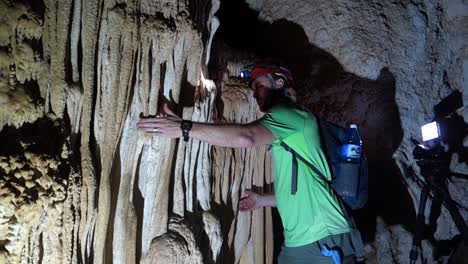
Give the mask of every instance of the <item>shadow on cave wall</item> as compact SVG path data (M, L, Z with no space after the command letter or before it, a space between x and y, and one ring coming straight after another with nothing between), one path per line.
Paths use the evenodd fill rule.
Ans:
M346 126L352 123L357 124L363 140L363 148L369 160L369 201L365 208L353 212L366 241L374 240L376 216L380 216L389 224L402 224L412 230L415 216L411 200L401 180L400 173L392 158L393 153L401 142L403 132L395 99L395 78L387 68L382 69L379 77L375 80L360 77L345 71L335 57L311 44L301 26L285 20L280 20L270 24L258 21L256 12L252 10L242 1L223 1L217 15L220 19L221 25L215 36L210 72L210 77L219 82L226 65L227 58L235 53L253 54L257 57L271 57L280 59L289 66L295 76L296 84L296 94L298 102L306 106L321 118Z

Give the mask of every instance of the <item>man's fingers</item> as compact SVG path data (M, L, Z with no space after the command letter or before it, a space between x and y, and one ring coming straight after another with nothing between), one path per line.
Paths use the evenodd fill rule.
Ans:
M157 126L157 124L151 123L140 123L142 124L137 124L137 127L140 128L144 129L147 128L153 128Z
M241 198L240 203L245 203L251 200L249 196L248 196Z
M174 128L156 127L147 127L145 128L140 128L140 130L148 133L151 132L157 132L163 134L173 134L179 132L180 132L180 128Z
M258 195L257 193L248 189L247 188L244 192L245 197L244 197L240 200L239 207L241 211L251 211L259 207L257 199Z
M166 130L167 128L167 127L155 124L148 124L139 126L137 127L141 130L147 131L146 130L158 129L159 130Z
M160 136L163 134L160 132L145 132L149 135L154 136Z
M239 207L244 210L249 209L250 209L255 205L255 201L249 198L250 197L245 197L240 200Z
M145 117L143 118L139 118L141 119L137 122L140 123L149 123L157 121L162 118L164 117Z
M253 206L252 205L250 206L241 206L240 209L242 211L252 211L253 210Z
M179 124L169 123L165 123L154 122L150 123L137 123L137 128L141 129L152 128L156 128L165 130L176 131L181 129Z
M152 117L140 118L140 120L136 123L152 123L157 122L155 123L168 122L173 122L177 121L177 118L175 117L159 116L157 117Z
M180 123L169 120L162 119L160 120L149 122L137 122L136 126L140 129L145 128L151 128L166 129L176 131L176 130L180 130Z
M248 205L249 202L247 201L250 199L246 198L243 198L240 202L240 204L239 205L244 207Z
M251 210L253 207L253 205L251 204L247 204L245 203L239 206L239 207L241 211Z

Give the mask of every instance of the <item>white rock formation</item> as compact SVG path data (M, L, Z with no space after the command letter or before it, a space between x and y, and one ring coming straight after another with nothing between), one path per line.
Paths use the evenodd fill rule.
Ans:
M267 175L245 171L245 175L238 175L233 171L226 175L213 168L214 160L225 166L243 166L240 162L232 162L230 154L214 159L213 146L197 141L187 142L154 138L136 130L136 123L140 115L153 116L159 112L164 98L178 104L177 112L194 121L212 122L212 112L217 87L205 77L212 39L220 22L213 16L219 6L219 1L200 1L195 4L188 1L123 1L51 1L32 4L1 1L0 62L0 125L15 135L11 145L18 149L1 149L1 159L0 255L2 263L58 263L129 263L140 262L158 263L176 255L176 263L192 263L217 262L220 255L227 259L231 255L221 251L223 243L229 244L224 248L236 253L236 257L262 251L265 243L245 245L263 233L263 219L259 219L254 229L248 220L251 214L238 214L237 205L242 188L255 184L261 187ZM60 133L52 153L40 154L44 147L24 132L23 124L32 123L43 117L54 122ZM252 120L258 113L250 100L239 98L249 107L238 118L243 121ZM39 126L35 137L48 138L47 127ZM237 108L226 109L226 116L233 115ZM202 41L202 33L206 28L209 38ZM225 200L216 199L216 195L223 192ZM207 17L203 5L211 8ZM223 212L229 212L230 218L224 219ZM228 230L221 230L221 219ZM212 206L225 208L217 212ZM234 239L242 239L242 243L234 243ZM200 253L200 245L208 249ZM207 239L199 240L202 232ZM240 224L250 228L235 228Z

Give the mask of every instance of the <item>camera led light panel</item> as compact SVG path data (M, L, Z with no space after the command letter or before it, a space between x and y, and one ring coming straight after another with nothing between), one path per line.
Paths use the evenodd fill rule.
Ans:
M433 121L435 122L429 123L421 127L421 129L423 141L428 141L439 137L440 135L439 127L438 126L437 122Z

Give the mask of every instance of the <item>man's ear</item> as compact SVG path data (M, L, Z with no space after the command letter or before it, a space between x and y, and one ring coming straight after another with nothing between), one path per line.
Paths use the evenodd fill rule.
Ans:
M277 78L275 81L276 87L277 89L281 89L284 88L285 83L283 79L281 78Z

